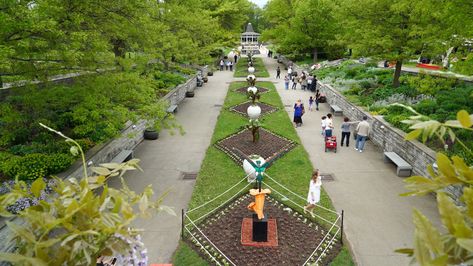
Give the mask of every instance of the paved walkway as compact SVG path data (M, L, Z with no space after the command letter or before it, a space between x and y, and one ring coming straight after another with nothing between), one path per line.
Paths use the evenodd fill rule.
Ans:
M320 169L322 173L329 173L334 174L335 181L324 182L323 187L328 193L338 211L345 210L345 232L356 261L357 265L376 266L391 266L408 265L410 260L406 256L394 253L395 249L413 246L413 236L412 209L416 208L435 221L436 225L440 224L434 197L430 196L422 197L403 197L397 196L406 191L401 178L396 176L395 166L383 162L383 153L370 142L366 143L364 152L360 153L354 150L353 136L350 141L350 147L339 147L336 153L330 152L324 153L324 145L320 125L321 116L329 112L328 104L320 104L320 111L308 112L308 100L312 93L308 91L302 91L299 86L297 90L284 90L284 79L275 79L277 64L276 60L265 57L264 62L276 86L284 105L290 105L286 109L292 121L293 115L293 105L297 99L302 99L307 111L303 118L304 125L296 130L314 166ZM341 117L335 117L334 121L335 129L335 135L340 138ZM284 77L287 72L283 71L280 76Z
M171 263L172 256L178 245L181 227L181 209L186 208L191 197L195 180L182 180L182 172L189 172L198 173L211 139L215 125L228 89L228 83L232 78L234 72L226 71L216 71L203 86L195 90L195 97L186 99L179 105L176 117L187 133L181 136L177 132L173 137L165 130L161 132L158 140L142 142L135 150L135 157L141 160L140 165L145 172L136 171L127 173L126 178L130 188L136 191L141 191L151 183L157 196L170 191L162 204L172 207L178 216L172 216L164 212L147 219L141 219L135 223L138 228L144 228L143 240L148 250L149 263Z
M412 207L416 207L429 217L438 220L435 201L432 197L418 198L402 198L397 196L404 191L402 179L396 176L394 167L383 162L381 153L368 142L364 153L354 152L352 143L350 148L340 147L337 153L325 153L323 149L323 141L320 135L320 116L328 112L328 106L322 104L320 112L307 112L304 116L304 126L297 130L314 166L320 168L322 172L335 174L335 181L324 183L323 187L329 194L337 210L345 210L345 231L358 265L376 266L381 265L407 265L409 261L405 256L396 254L393 250L404 247L411 247L413 243ZM135 156L141 159L141 166L145 172L130 172L126 177L131 188L141 192L147 184L152 184L157 196L169 189L169 193L163 204L170 206L176 210L177 216L160 213L152 218L138 221L135 225L144 229L143 238L150 257L150 263L169 263L178 244L180 229L180 210L187 207L195 182L191 180L182 180L182 172L198 172L211 138L220 109L219 105L223 104L229 81L242 79L233 79L230 71L216 72L202 88L198 88L194 98L188 98L180 105L176 118L186 131L185 135L170 136L168 132L162 132L158 141L145 141L139 145L135 151ZM285 91L282 79L275 79L276 60L263 57L266 66L271 74L271 78L262 78L257 80L275 82L284 105L292 105L298 98L303 99L306 106L310 93L305 91ZM340 124L340 118L336 118L334 122L337 130ZM292 108L287 108L288 114L292 118Z

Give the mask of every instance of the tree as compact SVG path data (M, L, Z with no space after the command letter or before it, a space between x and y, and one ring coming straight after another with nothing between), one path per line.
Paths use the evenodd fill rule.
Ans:
M421 0L417 1L405 0L396 1L382 0L367 0L363 1L343 0L340 5L340 12L346 19L343 24L346 29L341 37L354 51L355 55L368 56L373 56L388 60L392 60L396 61L393 83L394 88L400 85L399 79L403 62L421 53L427 46L442 45L441 41L443 36L441 27L442 14L436 10L442 10L445 1Z
M280 51L286 54L302 54L311 53L315 63L318 59L318 55L321 49L328 50L332 42L335 38L335 29L337 25L334 15L334 6L333 1L323 0L295 1L289 1L278 0L269 2L264 12L265 18L271 26L263 32L263 39L270 40L278 46Z
M88 177L84 153L78 143L59 132L43 126L65 138L67 142L72 144L71 149L72 154L81 154L84 173L81 181L74 178L63 180L55 177L50 196L45 196L46 183L42 178L36 179L29 189L24 181L16 181L10 192L0 196L0 215L6 217L16 217L25 223L21 226L13 222L6 222L13 233L17 249L12 253L0 253L0 260L20 265L95 265L98 257L102 255L122 254L127 255L131 250L130 243L136 243L135 236L140 232L132 226L132 222L139 216L148 218L152 210L164 210L173 213L169 208L160 205L162 198L153 201L153 191L150 185L141 193L136 193L128 188L122 176L128 170L140 169L138 165L139 160L135 159L119 164L113 163L105 164L92 168L96 174ZM8 211L7 207L24 197L34 197L39 199L38 205L26 209L15 214ZM107 181L113 177L120 178L122 186L119 190L108 186Z
M471 265L473 261L473 166L466 164L462 157L456 156L450 157L438 152L437 157L438 172L434 170L432 166L427 167L431 177L414 176L405 180L406 186L411 192L403 194L407 196L425 195L429 193L436 193L439 212L441 221L447 232L441 233L419 210L414 210L414 223L415 227L414 248L410 249L398 249L399 252L414 256L414 260L421 265ZM467 153L473 155L473 151L466 146L463 142L456 137L455 130L473 131L473 116L463 110L458 112L457 119L443 123L432 120L416 112L411 108L403 106L416 114L404 123L411 124L412 131L405 138L409 140L421 137L424 142L430 137L436 136L443 141L446 135L451 139L460 143ZM463 194L458 200L459 206L455 203L445 190L449 186L461 187Z

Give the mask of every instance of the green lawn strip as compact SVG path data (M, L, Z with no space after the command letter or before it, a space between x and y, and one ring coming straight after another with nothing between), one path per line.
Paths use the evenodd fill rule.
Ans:
M353 266L355 265L350 254L350 253L346 247L343 247L339 254L338 255L329 265L332 266Z
M211 143L208 149L196 182L191 200L189 204L189 210L199 206L214 198L241 180L245 175L243 169L230 159L228 155L216 148L213 144L226 137L241 130L248 121L246 117L230 111L229 108L248 100L245 94L233 91L247 84L243 82L237 82L231 84L215 128ZM313 169L307 153L301 145L297 145L295 148L277 160L266 172L270 176L305 199L307 194L309 183L309 178ZM258 82L258 86L268 88L270 92L262 94L261 101L279 108L278 111L262 117L263 127L277 134L300 143L300 140L285 110L278 93L276 92L273 84L269 82ZM195 220L218 206L244 187L248 183L244 181L222 197L188 215ZM182 260L177 259L192 251L186 243L181 243L175 255L174 265L184 265ZM301 205L306 205L305 200L299 199L282 189L267 178L264 180L272 187ZM333 210L331 201L324 190L322 190L320 205ZM281 196L276 193L271 194L289 207L295 207L293 203L283 200ZM323 217L330 215L325 211L319 209L315 211ZM244 189L240 194L246 194L248 189ZM332 215L328 220L333 220L336 215ZM322 225L327 226L323 222L317 219Z
M182 241L180 241L179 248L175 253L172 260L174 265L185 265L200 266L204 266L209 265L208 262L203 259L192 249L186 244Z
M248 72L248 62L246 57L241 57L240 59L234 67L235 68L234 77L247 77L249 73ZM262 58L258 57L253 57L253 62L254 62L253 66L255 67L255 73L254 73L257 78L260 77L264 78L265 77L269 77L269 74L264 65ZM257 85L259 84L258 82Z

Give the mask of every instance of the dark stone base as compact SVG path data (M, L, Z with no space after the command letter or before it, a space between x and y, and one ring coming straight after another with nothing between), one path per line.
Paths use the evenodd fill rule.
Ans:
M267 242L268 240L268 221L266 217L261 220L259 220L256 214L253 214L253 225L252 240L255 242Z

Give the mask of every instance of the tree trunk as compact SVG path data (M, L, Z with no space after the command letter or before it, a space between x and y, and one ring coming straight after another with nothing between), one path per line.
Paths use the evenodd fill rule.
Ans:
M120 39L114 39L111 41L113 46L113 50L115 57L120 57L124 58L125 56L125 44L124 40Z
M318 52L317 48L314 48L313 51L313 60L314 64L317 63L318 59Z
M402 60L397 60L396 62L394 75L393 82L393 87L396 88L400 86L400 78L402 66Z

